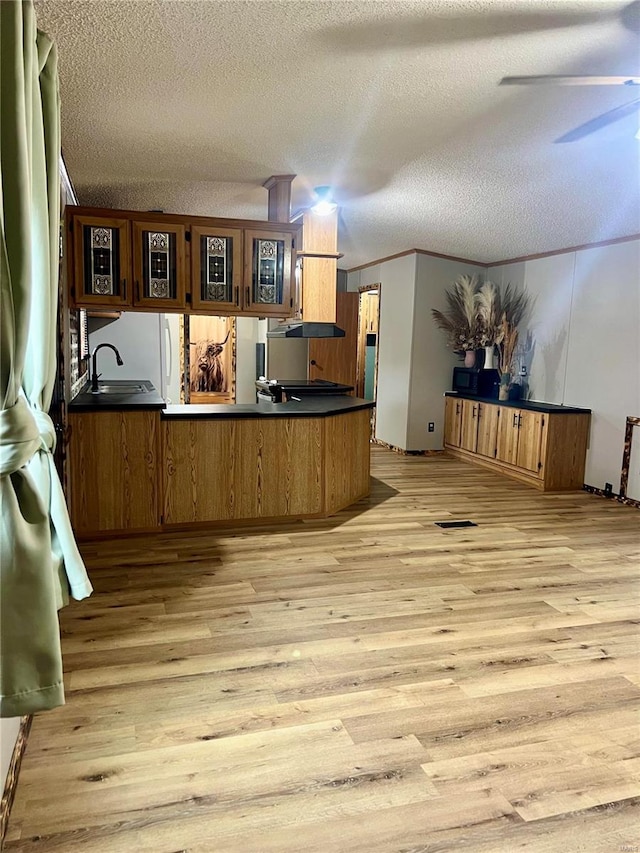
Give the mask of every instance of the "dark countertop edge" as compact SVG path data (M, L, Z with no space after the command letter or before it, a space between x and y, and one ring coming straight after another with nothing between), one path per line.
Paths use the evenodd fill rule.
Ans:
M183 419L240 419L325 417L338 414L353 412L375 408L374 402L342 395L335 396L323 394L303 402L241 404L181 405L169 405L161 414L162 420Z
M537 411L550 414L591 414L593 410L585 408L575 407L530 400L510 400L504 401L493 398L485 397L454 392L445 392L444 396L471 400L484 403L493 404L509 408L517 408L525 410Z

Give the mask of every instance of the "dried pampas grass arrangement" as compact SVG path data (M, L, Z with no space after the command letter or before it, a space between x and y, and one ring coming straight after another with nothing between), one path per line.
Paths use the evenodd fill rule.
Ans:
M518 339L518 330L507 318L506 314L503 314L502 321L500 325L497 342L499 351L499 370L502 375L511 373L514 355Z

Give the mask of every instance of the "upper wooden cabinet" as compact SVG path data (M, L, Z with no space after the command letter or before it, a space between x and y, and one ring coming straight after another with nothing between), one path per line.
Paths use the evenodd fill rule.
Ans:
M191 303L193 310L202 313L215 312L226 314L238 310L240 306L240 293L243 281L243 233L241 229L232 229L221 227L193 225L191 229Z
M86 307L124 307L131 304L132 283L129 220L107 216L88 216L76 215L70 222L73 250L69 255L74 274L69 276L72 290L71 301Z
M181 224L167 222L162 223L133 220L132 226L134 288L133 295L133 304L144 308L181 309L186 308L186 275L185 262L186 252L185 227Z
M325 215L318 214L311 210L306 210L295 217L294 221L300 228L300 245L297 252L298 267L297 291L295 300L299 315L305 322L336 323L337 260L340 256L337 249L338 215L337 210Z
M286 318L295 314L292 295L296 255L295 238L300 225L224 219L67 207L66 212L70 242L73 248L69 255L70 304L77 307L89 307L190 312L205 314Z
M240 300L243 312L256 316L287 317L293 313L292 283L294 276L295 258L293 233L289 231L253 230L244 231L244 285Z

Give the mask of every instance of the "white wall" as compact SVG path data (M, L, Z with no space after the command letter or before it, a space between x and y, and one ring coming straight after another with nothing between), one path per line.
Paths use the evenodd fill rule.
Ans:
M380 283L380 317L378 341L378 366L375 438L400 448L407 449L407 434L408 430L416 266L416 255L412 253L348 275L348 289L356 291L366 285Z
M614 492L619 489L621 463L626 415L640 415L640 241L631 241L607 246L592 248L490 269L488 274L493 281L523 285L535 300L528 326L533 336L533 350L530 359L530 398L554 403L584 407L592 409L592 425L585 477L587 484L603 489L606 482L612 483ZM640 471L633 465L630 473L629 494L640 491Z
M444 392L451 389L452 368L460 359L446 347L445 335L432 323L431 308L445 308L444 291L460 274L480 272L481 268L455 261L414 253L348 274L348 290L355 291L366 285L381 283L376 430L376 438L401 449L414 451L443 448ZM434 432L428 433L428 422L435 424Z
M161 356L161 336L164 332L164 315L155 313L123 312L119 319L112 321L93 332L90 324L89 347L91 352L99 344L105 342L113 344L119 351L124 363L122 367L117 366L114 353L107 349L101 350L98 354L98 372L102 374L102 380L147 379L151 381L156 389L161 392L163 380L163 372Z
M445 334L437 328L432 318L431 309L445 310L446 306L445 293L459 275L467 274L471 275L482 272L481 268L456 261L418 254L414 305L409 405L406 450L437 450L443 448L444 432L444 392L451 390L452 372L454 366L461 363L460 358L447 347ZM435 432L428 433L428 422L434 422Z
M304 380L308 379L309 340L302 338L268 338L266 356L266 375L269 379L288 380ZM271 328L278 326L278 321L268 321Z
M255 318L237 317L236 322L236 403L256 403L256 345L261 342L265 343L265 336L266 328L261 328L267 324Z

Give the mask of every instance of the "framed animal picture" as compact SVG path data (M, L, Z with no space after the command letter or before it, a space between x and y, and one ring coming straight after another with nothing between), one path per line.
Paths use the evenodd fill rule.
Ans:
M236 341L235 318L197 315L184 315L184 339L185 373L184 392L185 402L194 403L235 403Z

